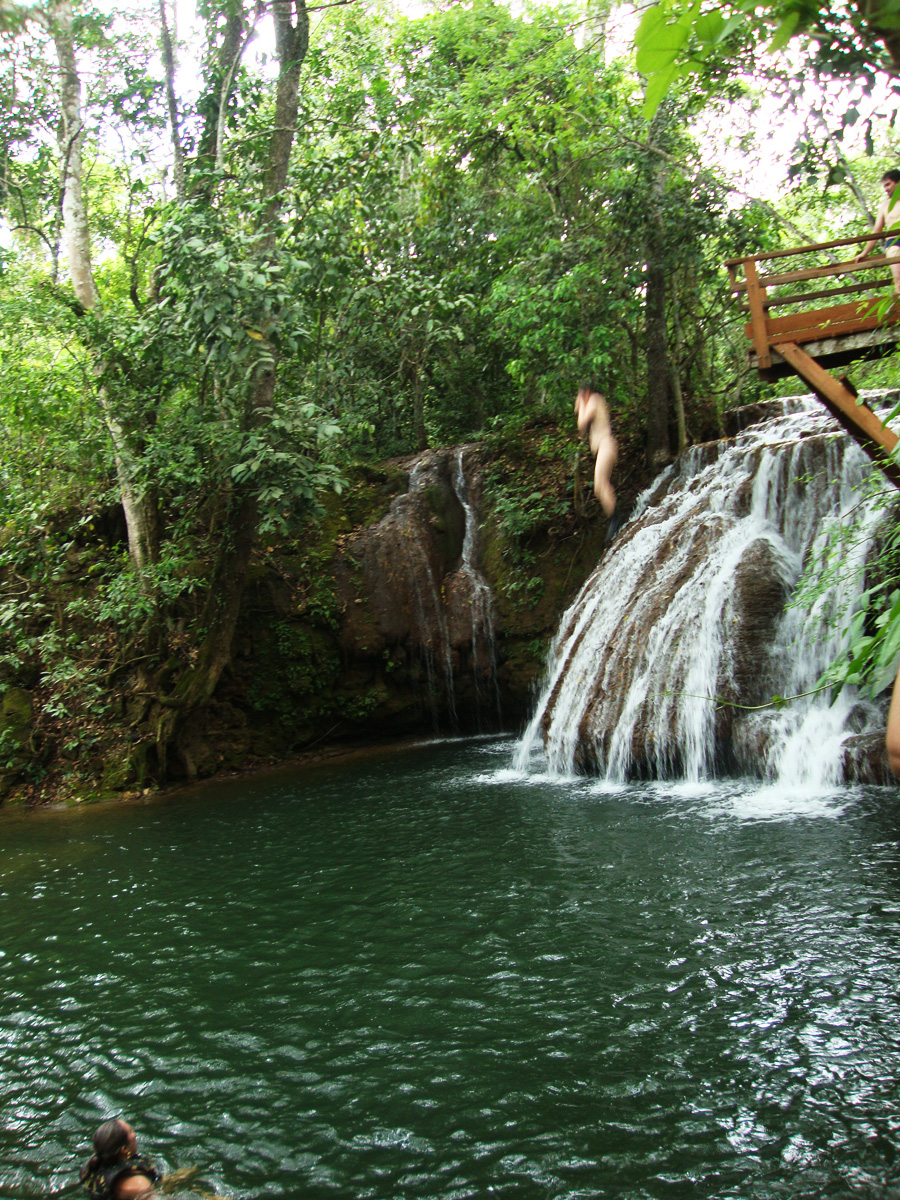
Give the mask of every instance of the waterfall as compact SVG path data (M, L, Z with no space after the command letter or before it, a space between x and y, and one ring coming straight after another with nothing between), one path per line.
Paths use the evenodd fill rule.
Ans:
M336 570L343 615L343 638L391 697L397 713L410 726L428 714L435 730L488 731L499 727L499 688L492 593L480 569L476 482L468 448L430 450L407 462L407 490L392 498L387 512L376 522L358 529L348 538Z
M468 485L464 467L464 447L459 447L454 460L452 480L455 493L463 509L465 517L464 535L459 572L468 595L471 614L471 662L474 685L476 726L479 731L501 720L501 705L494 631L495 623L492 592L478 565L478 521L474 507L470 501Z
M746 711L778 695L789 697L808 692L827 665L844 649L841 631L856 603L860 571L883 512L862 487L872 465L814 400L786 401L780 413L731 439L692 448L667 469L639 499L636 512L564 616L551 649L546 681L536 712L517 749L514 766L525 770L542 741L549 773L563 775L587 768L614 782L636 775L697 781L725 772L750 772L790 785L828 786L841 780L851 740L884 729L884 711L846 687L833 707L824 693L791 702L786 708ZM810 616L788 604L806 561L824 546L830 520L847 518L854 510L861 532L844 561L844 569L819 598Z

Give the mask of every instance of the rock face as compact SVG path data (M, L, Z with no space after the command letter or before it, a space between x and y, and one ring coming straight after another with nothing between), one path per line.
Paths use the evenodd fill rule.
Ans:
M571 595L596 561L603 526L570 517L578 536L531 542L532 581L541 584L539 603L519 599L525 590L503 587L513 570L495 522L485 522L481 480L485 468L481 449L473 446L436 450L365 471L365 480L347 493L293 557L279 556L280 571L260 570L247 589L232 671L217 693L217 701L245 716L227 731L205 719L193 723L181 754L183 772L205 774L235 763L309 747L323 740L392 736L423 732L493 732L521 722L527 712L566 588Z
M165 782L199 778L279 759L296 751L327 751L328 744L426 733L491 732L518 725L527 713L557 617L597 561L605 527L589 504L573 502L572 434L550 422L536 422L507 442L439 450L348 471L348 487L307 523L299 540L262 542L249 571L230 663L212 699L180 722L166 751ZM147 676L131 664L114 677L103 720L89 709L90 729L83 741L84 715L76 706L66 722L55 717L48 665L37 652L19 663L0 663L0 731L4 756L0 794L33 802L68 796L103 797L160 783L157 729ZM96 616L98 568L120 553L112 532L70 510L55 515L54 539L69 544L60 570L44 580L46 611L63 612L77 600L81 635L92 645L117 635ZM165 692L192 661L191 628L197 614L196 597L189 586L168 614L150 684ZM206 562L185 563L185 576L204 577ZM482 481L490 474L492 502Z
M518 755L522 765L541 736L552 771L590 770L613 780L640 777L700 779L731 772L758 774L787 782L826 785L844 778L884 780L883 708L844 691L834 706L824 694L760 709L774 696L797 696L812 689L825 667L843 651L842 630L863 578L850 561L818 599L812 621L788 604L807 556L822 547L828 525L854 509L862 513L860 537L853 553L864 556L881 517L857 489L871 468L862 454L813 402L795 401L729 439L690 450L642 496L638 511L564 617L555 642L546 688Z
M384 671L404 672L412 686L409 703L414 710L426 707L441 725L498 727L500 714L495 707L492 718L480 698L497 690L495 635L490 607L479 610L479 590L490 592L480 572L474 510L467 510L466 484L461 462L464 450L428 452L415 461L409 475L409 491L395 499L385 517L356 533L345 542L334 568L340 612L340 649L345 661L352 658L360 670L368 666L374 678Z

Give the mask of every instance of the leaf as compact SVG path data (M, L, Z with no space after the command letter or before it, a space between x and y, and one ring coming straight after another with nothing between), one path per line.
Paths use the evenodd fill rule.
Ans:
M720 30L717 41L721 43L733 32L743 24L745 20L743 14L735 14L726 21Z
M726 23L722 13L717 9L700 15L695 22L694 30L697 38L702 42L713 46L720 40L723 28Z
M657 4L646 9L639 23L634 36L635 46L642 47L654 38L658 27L666 23L666 15L661 5Z
M767 48L767 53L774 53L784 48L796 31L799 24L801 15L799 11L789 12L782 21Z
M673 63L666 70L650 76L647 83L643 108L643 114L646 120L651 120L668 91L669 87L677 72L677 65Z
M673 24L661 24L654 31L652 39L648 39L636 55L636 68L640 73L652 76L673 64L688 40L690 28L683 20Z
M878 695L894 683L900 666L900 652L895 659L888 665L874 675L870 683L870 690L873 697Z

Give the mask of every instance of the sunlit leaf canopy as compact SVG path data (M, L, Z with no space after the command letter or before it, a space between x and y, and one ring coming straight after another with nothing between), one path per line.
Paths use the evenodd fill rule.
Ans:
M824 5L803 0L781 0L777 3L760 4L754 0L728 0L713 7L702 0L662 0L644 11L635 35L637 68L647 79L644 113L649 120L676 79L690 76L713 85L722 72L764 73L772 68L771 58L791 45L802 48L801 60L792 69L797 76L807 72L839 78L871 93L879 76L896 77L900 66L900 0L877 0L873 3ZM791 70L782 63L776 70Z

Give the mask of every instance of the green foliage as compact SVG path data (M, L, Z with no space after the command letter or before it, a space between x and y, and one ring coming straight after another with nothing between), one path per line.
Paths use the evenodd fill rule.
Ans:
M549 531L572 530L576 520L572 500L572 475L573 461L571 429L567 410L561 417L561 426L545 418L540 424L513 423L512 427L499 426L487 437L493 460L482 479L487 531L495 553L491 570L497 592L518 611L534 608L545 594L545 584L537 556L545 546Z
M864 593L860 599L860 607L847 629L848 650L846 655L833 663L823 674L817 685L830 687L834 699L845 685L855 686L874 696L885 690L893 684L900 661L900 590L895 590L878 605L870 593Z
M895 492L873 491L870 500L883 510L874 547L864 554L870 540L869 521L860 510L844 523L835 522L829 530L820 552L809 560L796 589L792 604L811 613L810 621L841 631L846 648L817 680L816 688L829 687L834 700L845 685L855 686L873 697L893 684L900 659L900 529ZM852 608L844 607L828 612L820 611L819 602L826 590L841 583L844 596L852 597ZM872 479L873 489L879 480Z
M762 5L753 0L729 0L723 7L710 11L697 0L661 0L644 11L635 35L637 69L648 78L643 113L650 120L676 80L690 78L713 92L721 87L722 78L741 71L761 53L776 55L793 40L800 42L807 54L784 68L787 73L801 75L810 68L848 80L862 80L864 91L872 92L875 70L896 74L894 35L900 24L900 0L882 0L876 5L832 5L800 0L776 0ZM851 125L860 117L857 110L848 104L844 122Z
M248 700L255 711L272 716L284 734L290 734L305 724L332 719L364 720L377 706L380 697L374 687L355 695L345 695L336 690L340 661L336 644L329 634L304 624L277 621L269 628L259 659L260 671L248 690Z
M561 500L542 491L527 492L525 487L512 487L506 484L501 492L496 478L488 484L493 512L496 517L500 531L504 537L516 540L526 538L537 530L546 526L555 516L566 515L572 507L567 499Z
M66 611L71 617L88 617L99 625L110 626L122 633L136 635L145 623L153 619L161 604L169 612L181 607L181 602L202 588L203 580L199 573L200 564L176 545L167 544L159 561L138 575L126 560L119 570L110 571L106 578L100 579L95 590L88 595L76 597L67 604Z

